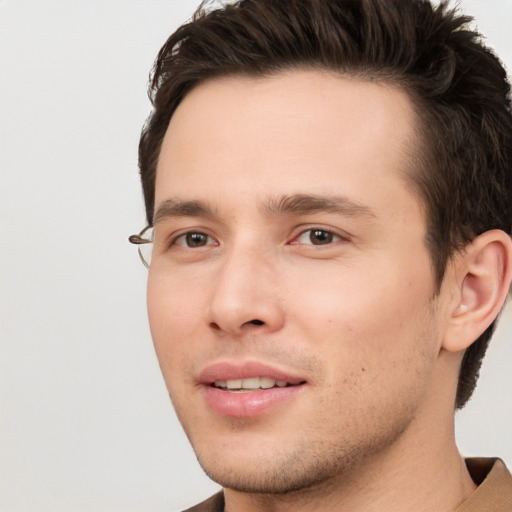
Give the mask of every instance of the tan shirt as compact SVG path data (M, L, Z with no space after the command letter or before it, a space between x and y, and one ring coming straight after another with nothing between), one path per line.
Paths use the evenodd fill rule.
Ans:
M470 458L465 460L469 473L478 487L457 509L455 512L512 512L512 477L505 465L500 459L492 458ZM224 501L222 492L197 505L183 512L224 512Z
M505 465L500 459L476 458L467 458L466 464L471 477L478 486L476 490L457 508L456 512L512 512L512 477Z

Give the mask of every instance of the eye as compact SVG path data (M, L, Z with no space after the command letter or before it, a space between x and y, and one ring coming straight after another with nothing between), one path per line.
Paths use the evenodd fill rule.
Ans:
M322 245L328 245L339 241L343 239L340 236L328 230L316 228L312 228L302 232L292 243L298 244L315 245L317 246Z
M200 232L188 232L179 236L174 240L173 245L191 248L198 248L210 245L216 245L215 240L207 234Z

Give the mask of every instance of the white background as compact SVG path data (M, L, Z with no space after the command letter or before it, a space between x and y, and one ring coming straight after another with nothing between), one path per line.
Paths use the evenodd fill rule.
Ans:
M180 510L215 492L216 486L203 475L170 406L150 340L145 308L145 271L126 237L144 226L143 202L138 179L137 147L140 128L150 109L145 90L148 73L157 51L170 33L190 16L198 1L193 0L95 0L0 0L0 125L1 133L0 236L1 243L0 306L0 510L5 512L160 511ZM506 311L482 371L479 388L469 407L457 417L457 432L463 454L500 455L512 466L512 308ZM468 0L460 3L478 19L478 26L512 70L512 0Z

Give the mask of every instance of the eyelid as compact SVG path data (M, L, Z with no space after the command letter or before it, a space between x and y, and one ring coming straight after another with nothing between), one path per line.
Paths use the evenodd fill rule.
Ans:
M210 234L206 230L202 229L187 229L174 234L170 238L169 246L176 246L188 248L193 249L197 249L203 247L211 246L215 246L219 245L218 241ZM198 234L206 236L209 241L203 246L193 247L187 246L185 241L185 237L191 234ZM178 243L179 239L183 239L183 243ZM208 242L213 240L213 243Z
M311 225L306 227L302 226L299 232L293 235L291 239L287 244L294 245L300 245L309 246L317 248L324 248L331 247L336 244L340 242L346 242L351 240L351 236L347 233L338 229L333 228L320 225ZM332 242L324 244L320 244L316 245L311 243L298 242L298 239L305 234L312 231L323 231L331 234L337 237L339 239Z
M163 251L175 246L180 247L186 247L185 244L176 243L176 241L188 234L193 233L199 233L207 236L214 241L217 246L219 241L213 235L210 230L202 226L191 226L183 227L180 229L172 229L171 225L166 226L154 231L155 237L155 247L159 246ZM215 244L208 243L207 246L211 246Z

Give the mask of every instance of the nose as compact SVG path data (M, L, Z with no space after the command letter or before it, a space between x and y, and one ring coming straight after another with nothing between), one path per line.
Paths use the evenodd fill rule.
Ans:
M209 306L208 317L210 327L220 334L229 334L233 336L240 336L254 331L265 332L276 332L284 326L284 314L281 297L279 291L279 281L275 267L271 264L270 258L266 258L252 250L236 249L223 259L221 268L215 278L212 295Z

